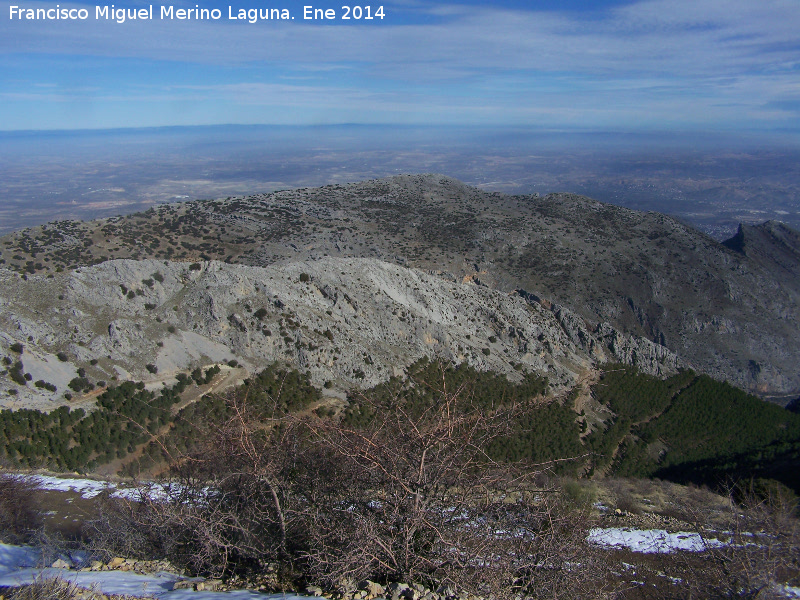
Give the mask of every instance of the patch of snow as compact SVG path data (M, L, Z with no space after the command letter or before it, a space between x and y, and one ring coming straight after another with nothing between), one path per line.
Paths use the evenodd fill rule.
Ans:
M117 487L110 497L137 501L141 501L144 499L154 501L165 501L172 497L180 493L182 488L177 484L163 484L148 482L135 487Z
M182 589L173 591L173 584L182 577L169 573L157 573L146 575L120 571L78 571L54 568L36 568L41 558L40 552L33 548L0 544L0 586L16 586L31 582L39 577L58 577L84 588L95 589L105 594L122 594L140 597L152 597L167 600L311 600L310 597L287 594L267 594L244 590L228 592L211 592Z
M40 475L18 475L19 478L34 484L39 489L49 491L58 491L79 493L83 499L91 499L105 492L109 493L111 497L138 501L145 497L151 500L164 500L180 491L176 484L161 484L149 482L140 484L137 486L127 487L110 482L79 478L70 478Z
M94 497L108 490L113 490L116 486L108 482L76 478L64 478L41 475L30 476L21 474L20 478L32 483L42 490L72 492L79 493L82 498L89 499Z
M22 547L5 544L0 543L0 576L4 575L9 572L22 568L32 567L38 564L41 555L39 551L30 547Z
M610 548L625 548L634 552L647 553L670 553L676 551L685 551L698 552L714 547L722 547L724 543L714 538L707 539L696 533L686 532L670 533L665 530L640 530L629 528L593 528L586 539L591 543Z

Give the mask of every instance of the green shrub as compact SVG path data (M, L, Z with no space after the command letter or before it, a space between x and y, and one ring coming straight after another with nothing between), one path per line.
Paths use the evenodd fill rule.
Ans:
M93 387L89 380L87 378L80 376L74 378L68 383L68 387L77 393L79 393L85 390L88 391Z
M565 479L562 483L561 488L564 495L570 503L576 506L583 507L589 506L594 503L596 496L596 491L593 485L586 481L581 481L574 479Z
M23 372L23 366L21 362L17 360L13 365L8 372L9 376L13 381L19 385L25 386L27 385L27 381Z
M34 385L39 388L42 388L52 392L56 392L57 391L57 387L53 384L47 382L43 380L37 380Z

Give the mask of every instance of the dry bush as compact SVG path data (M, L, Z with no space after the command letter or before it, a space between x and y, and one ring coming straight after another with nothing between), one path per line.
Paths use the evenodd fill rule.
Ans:
M187 534L179 528L174 527L174 520L165 513L177 494L165 502L155 494L150 494L145 487L139 502L129 499L105 497L97 499L97 516L84 525L84 535L89 540L88 545L91 553L107 560L116 556L140 559L148 559L172 557L181 546Z
M637 501L632 494L623 494L625 495L618 496L615 503L615 508L625 513L635 515L641 514L641 509Z
M41 526L41 516L37 500L39 492L34 484L33 484L12 474L0 474L0 540L10 543L25 543Z
M697 553L675 553L664 559L664 570L680 578L673 586L665 586L663 591L670 590L673 594L659 597L704 598L754 598L762 599L783 597L778 592L779 586L788 582L797 584L800 573L800 525L794 515L795 505L788 506L779 499L759 497L738 493L730 496L727 526L720 530L705 530L702 535L709 541L704 551ZM703 521L703 516L698 514L693 519L698 522Z
M307 552L308 567L315 576L332 584L342 579L365 577L431 583L462 584L461 575L482 566L490 573L499 537L490 533L494 530L518 530L511 515L520 509L515 503L503 504L500 492L518 484L511 473L493 464L483 452L489 441L504 431L505 414L486 414L459 401L459 394L445 394L432 406L414 415L402 405L382 415L365 428L349 428L329 420L310 424L317 444L338 459L331 462L326 494L315 503L309 514L309 529L313 542ZM386 407L374 407L377 415Z
M71 600L77 596L80 591L79 587L73 583L66 581L60 577L50 577L38 576L34 581L28 584L17 587L11 588L3 595L11 600Z
M489 410L472 402L468 389L447 390L443 382L434 402L422 410L405 406L397 399L390 411L366 398L360 400L377 416L368 427L350 428L330 420L309 423L320 451L333 458L328 464L327 486L307 511L309 539L305 565L314 578L332 586L343 580L371 579L418 582L435 588L443 587L483 595L493 593L502 598L516 593L553 598L576 597L576 589L587 584L587 572L597 567L596 554L585 544L588 510L568 506L553 487L539 488L535 482L546 466L497 464L484 452L491 442L507 434L525 406L499 406Z
M596 484L587 480L582 480L566 477L560 478L560 487L565 499L576 507L583 508L589 508L596 502L598 495L598 490Z
M604 596L602 551L586 545L590 508L569 502L553 487L536 485L547 465L511 465L494 463L484 451L492 441L507 434L526 406L499 406L489 409L473 402L468 389L447 390L443 382L430 406L372 406L376 418L367 426L349 427L339 420L286 415L278 409L281 398L270 398L277 409L265 418L263 397L255 411L244 396L228 396L229 420L173 466L173 489L166 499L148 495L140 502L114 502L103 520L96 522L93 537L113 553L158 555L195 572L219 574L237 571L263 571L267 563L280 565L284 583L312 580L330 588L361 579L422 583L430 587L507 598L519 593L532 597L571 598Z
M787 504L775 496L761 497L746 495L737 503L731 502L731 511L734 524L730 545L720 548L711 548L711 554L714 567L713 572L719 580L712 588L730 594L736 589L741 597L766 597L778 582L795 581L800 577L800 524L795 515L796 506Z
M234 571L260 570L271 561L291 562L290 541L295 540L287 529L295 526L296 496L290 493L292 471L297 461L297 419L276 418L264 423L262 409L256 419L246 401L232 394L228 399L232 417L188 454L175 460L168 480L144 490L140 498L133 500L108 499L102 517L92 522L87 532L96 551L143 558L168 558L175 564L192 572L217 576Z

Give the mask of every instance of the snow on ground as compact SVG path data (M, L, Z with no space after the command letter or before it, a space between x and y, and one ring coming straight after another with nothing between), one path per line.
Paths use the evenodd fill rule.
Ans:
M685 532L671 533L664 530L641 530L629 528L594 528L589 533L587 540L592 543L609 548L626 548L634 552L647 553L670 553L676 551L687 551L698 552L713 547L719 547L725 544L714 538L707 539L696 533Z
M211 592L187 590L172 590L174 583L182 577L169 573L158 573L146 575L120 571L79 571L37 567L41 557L40 553L34 548L0 544L0 586L16 586L30 582L39 577L59 577L85 588L96 589L105 594L123 594L142 597L154 597L166 600L312 600L303 596L278 594L266 594L243 590L230 592Z
M91 499L104 492L110 493L111 497L133 500L139 500L145 492L150 499L167 498L169 491L169 486L152 483L141 484L137 487L127 487L110 482L76 478L65 478L42 475L19 475L20 478L33 484L40 489L50 491L58 491L79 493L83 499Z
M92 498L107 490L114 490L117 486L107 482L84 479L61 478L57 477L41 475L20 475L19 478L33 484L38 488L42 490L72 492L79 493L81 497L87 499Z
M40 561L40 553L34 548L13 546L0 543L0 577L4 576L8 573L21 568L33 567Z

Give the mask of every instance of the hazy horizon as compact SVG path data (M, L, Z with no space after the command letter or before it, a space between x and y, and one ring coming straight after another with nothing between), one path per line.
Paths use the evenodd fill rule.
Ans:
M348 8L327 0L315 3L310 15L299 2L266 7L252 0L233 5L214 0L163 5L131 0L100 6L80 0L59 3L58 19L46 16L57 6L45 0L0 1L0 233L60 218L92 218L141 210L156 203L234 195L387 176L401 172L440 172L481 188L513 193L577 192L627 207L671 213L722 239L740 223L777 218L799 227L800 176L798 172L800 43L796 34L800 4L790 0L585 0L435 0L399 0Z
M252 194L282 189L352 182L404 173L440 172L486 190L520 194L572 191L629 208L670 213L721 240L733 233L739 222L754 223L776 218L800 229L800 149L797 144L771 144L754 137L663 133L582 132L534 128L381 126L377 125L334 126L208 126L63 132L0 132L0 235L24 227L67 218L86 219L133 213L161 203Z

